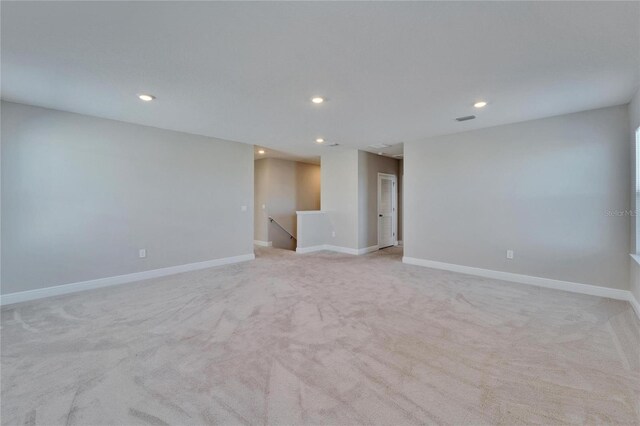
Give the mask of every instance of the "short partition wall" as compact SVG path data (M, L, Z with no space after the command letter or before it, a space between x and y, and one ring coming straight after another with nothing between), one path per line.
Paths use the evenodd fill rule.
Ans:
M362 248L356 248L339 246L332 244L334 236L334 229L331 222L330 214L325 211L297 211L297 233L298 237L296 253L308 253L323 250L327 250L346 254L357 255L361 255L378 250L378 245Z
M322 211L297 211L297 247L296 252L301 253L306 253L326 249L325 247L328 243L331 231L331 227L328 214Z

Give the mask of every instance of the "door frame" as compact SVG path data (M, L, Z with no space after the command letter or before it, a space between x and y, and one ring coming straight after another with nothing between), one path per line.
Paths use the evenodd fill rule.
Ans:
M379 216L380 214L381 178L390 179L392 180L392 233L393 239L391 245L396 246L398 245L397 227L398 225L398 185L397 187L398 178L395 174L381 173L377 173L377 201L376 218L377 240L379 249L384 248L389 246L382 247L381 243L380 222Z

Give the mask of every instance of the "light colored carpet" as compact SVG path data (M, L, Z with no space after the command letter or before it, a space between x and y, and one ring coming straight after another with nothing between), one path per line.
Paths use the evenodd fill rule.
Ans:
M258 249L255 261L2 308L1 408L2 424L183 424L271 424L278 425L307 424L340 425L369 424L551 424L584 423L639 424L640 414L640 325L628 303L401 264L401 251L396 248L358 257L326 252L302 255L275 249Z

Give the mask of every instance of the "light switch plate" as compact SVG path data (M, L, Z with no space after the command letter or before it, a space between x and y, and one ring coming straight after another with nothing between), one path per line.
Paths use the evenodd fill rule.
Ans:
M245 212L246 210L247 212L247 206L241 206L241 211Z
M139 258L146 258L146 249L139 249Z

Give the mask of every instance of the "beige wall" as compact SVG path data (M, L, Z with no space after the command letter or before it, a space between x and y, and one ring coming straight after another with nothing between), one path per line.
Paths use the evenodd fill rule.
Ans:
M2 101L1 135L2 211L2 293L4 294L253 253L253 151L250 145ZM137 256L140 248L147 249L147 257L142 259Z
M378 244L378 208L377 204L378 188L378 173L384 173L399 176L399 160L363 151L358 151L358 191L359 203L358 207L359 211L358 216L358 248L364 248L374 246Z
M467 266L621 289L629 289L630 218L607 215L607 211L630 209L629 119L626 105L438 137L405 144L405 173L404 186L405 208L404 234L405 256ZM515 250L515 259L507 260L505 254L507 249Z
M256 205L255 224L255 239L262 241L272 241L275 247L293 248L287 234L274 224L269 223L268 216L272 217L290 233L297 237L296 210L320 210L320 166L311 164L280 159L267 158L255 160L255 201ZM264 203L266 209L261 209Z

